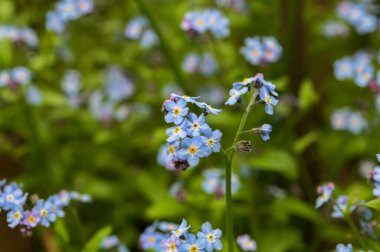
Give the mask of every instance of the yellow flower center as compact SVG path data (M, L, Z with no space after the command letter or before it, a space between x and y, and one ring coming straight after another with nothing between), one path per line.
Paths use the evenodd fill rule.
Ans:
M254 57L258 57L259 55L259 50L258 49L254 49L251 51L251 55Z
M18 211L14 213L14 217L15 219L19 219L21 216L20 212Z
M40 214L42 217L46 217L48 213L46 209L42 209L40 212Z
M199 19L198 18L197 23L199 26L203 26L204 24L204 20L203 19Z
M273 51L267 51L266 55L268 56L266 57L272 57L273 55Z
M213 138L209 138L211 139L208 139L206 144L208 144L206 145L210 147L214 146L215 142Z
M210 234L207 235L207 240L210 242L215 242L215 236L214 235L210 233Z
M188 98L190 97L186 95L182 95L183 98Z
M179 229L177 230L176 230L175 234L178 236L181 232Z
M174 251L176 248L176 247L175 243L171 243L169 247L169 249Z
M155 238L152 236L151 236L147 239L148 241L148 243L154 243L155 242Z
M178 107L175 107L173 110L173 114L177 116L180 115L181 111L182 110Z
M10 195L7 195L6 200L10 202L13 202L14 200L14 196L12 194L8 194Z
M267 94L265 97L265 101L267 104L271 104L271 100L269 96Z
M189 251L192 252L198 252L199 250L198 246L196 245L191 245Z
M27 220L28 220L29 223L34 223L36 221L35 217L31 215L32 216L29 216Z
M179 134L181 132L181 128L179 127L175 127L174 129L174 133L177 134Z
M172 144L169 148L169 152L172 154L176 153L175 152L175 148Z
M198 148L196 146L192 145L188 148L188 152L192 155L193 155L197 154L198 150Z

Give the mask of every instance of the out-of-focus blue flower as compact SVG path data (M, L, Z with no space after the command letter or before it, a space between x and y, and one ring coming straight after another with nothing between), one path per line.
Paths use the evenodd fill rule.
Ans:
M364 130L367 126L367 122L364 119L361 113L357 112L351 112L349 115L347 123L347 130L354 134L358 134Z
M223 38L229 36L229 21L219 10L213 9L208 9L204 11L197 11L187 12L181 24L181 28L186 31L190 33L203 34L209 31L217 38Z
M46 25L45 23L45 25L47 30L49 30L53 31L57 33L61 33L64 31L65 27L65 23L58 14L58 13L54 11L51 11L47 13Z
M124 33L127 38L132 39L138 39L141 35L144 28L148 23L148 20L144 17L138 17L129 21Z
M202 225L202 232L198 232L197 235L199 239L201 244L206 244L205 248L207 252L211 252L215 249L216 250L222 250L223 246L221 240L220 240L222 233L221 229L217 229L213 230L211 225L208 221Z
M352 79L354 76L354 63L351 58L347 57L345 57L341 59L336 61L334 64L334 71L335 77L339 80Z
M161 230L163 232L170 232L176 230L179 226L178 224L170 222L168 222L162 221L164 222L159 222L158 226L159 230Z
M182 68L185 72L190 73L199 73L206 77L211 75L215 73L217 69L217 64L215 59L212 55L208 53L201 55L199 55L194 53L190 53L185 56L185 57L182 64Z
M84 15L92 12L93 10L93 1L91 0L77 0L78 9L81 15Z
M120 243L119 238L115 235L111 235L106 237L101 241L100 248L105 249L111 249L119 245Z
M171 101L166 102L165 105L165 109L167 112L167 114L165 116L165 121L168 123L174 122L177 125L182 123L184 119L184 116L186 116L188 112L189 108L186 107L186 101L183 99L179 99L177 102Z
M27 196L27 194L24 194L20 187L15 183L11 183L11 184L4 186L3 190L0 194L0 206L6 211L14 209L21 207L25 204Z
M348 22L355 27L356 31L360 34L365 34L370 33L376 30L377 23L376 16L371 14L367 10L366 2L356 3L348 1L341 1L337 8L337 12L340 17Z
M0 40L7 39L11 40L14 43L24 43L28 46L33 48L38 46L38 38L34 30L29 28L20 28L13 26L4 25L0 25Z
M342 218L347 214L348 208L347 210L348 204L348 197L346 196L339 196L337 200L336 199L336 203L333 207L333 211L331 215L334 218ZM356 209L356 205L352 205L349 210L349 212L351 212Z
M348 109L344 108L342 109L335 110L331 116L331 121L332 127L336 130L342 130L347 129L348 120L349 116L350 113L349 113Z
M119 102L124 99L130 97L133 93L135 89L135 88L131 81L123 74L121 69L119 67L115 66L110 66L112 67L108 67L105 71L106 83L106 89L109 100L113 103L115 103Z
M220 185L220 181L221 173L219 170L213 169L209 169L211 170L205 170L203 174L204 176L204 180L202 184L202 188L206 193L210 194L215 193Z
M280 57L282 53L282 47L274 37L261 37L255 36L257 37L250 37L245 39L245 45L240 50L241 53L246 59L249 62L253 65L256 65L276 62Z
M11 76L14 82L15 82L18 84L24 85L29 83L31 79L31 73L29 69L25 67L14 67L11 72Z
M64 75L61 81L61 88L66 95L70 97L75 97L79 96L79 94L81 86L81 77L80 72L79 72L75 70L68 70Z
M364 87L368 85L370 80L372 80L374 77L374 71L372 66L370 65L368 65L364 67L362 71L358 72L357 73L355 80L354 80L356 84L360 87Z
M195 235L191 234L187 234L186 237L186 242L182 244L181 244L179 252L191 252L195 251L199 252L203 252L205 251L205 247L206 245L204 241L200 239L197 239Z
M268 124L263 124L260 129L260 133L263 140L266 141L270 139L270 136L269 135L272 131L272 126Z
M322 34L326 37L330 38L339 37L344 37L348 35L349 34L349 30L346 24L339 22L333 21L329 21L325 23L322 28Z
M352 246L353 245L349 244L347 246L342 244L338 244L336 247L336 251L339 252L352 252Z
M23 208L20 206L16 206L18 207L15 207L10 211L7 213L7 219L8 225L10 228L14 228L15 226L19 225L19 224L23 218L23 213L24 215Z
M202 139L209 153L211 154L211 152L219 152L221 147L220 143L219 142L222 136L222 134L220 130L214 130L213 132L211 128L209 128L204 131L204 136L202 136Z
M240 247L243 251L255 251L257 250L257 246L255 241L247 234L245 234L237 237L237 242Z
M182 147L178 154L179 158L182 160L186 160L190 166L195 166L199 163L199 158L208 156L209 154L205 145L202 140L201 136L197 136L193 138L185 138L182 142Z
M175 236L179 238L180 237L183 235L187 234L188 230L191 226L187 226L187 222L186 219L183 219L180 225L175 231L171 231L171 233Z
M33 85L29 85L26 91L26 99L29 104L34 105L40 105L42 102L42 95L40 91L36 86Z
M63 0L59 2L58 2L56 6L56 9L57 13L64 22L67 22L79 18L81 14L77 4L76 1L77 0Z
M317 188L317 192L319 196L316 201L315 209L320 207L331 199L333 191L334 191L334 184L330 182L330 183L325 184Z
M156 232L150 228L147 228L144 232L144 233L140 235L139 242L140 245L142 249L147 250L152 249L157 251L161 251L161 244L163 240L167 238L166 236L161 233L157 232Z
M141 37L140 44L142 48L150 48L155 45L158 41L158 38L156 34L153 30L149 29L145 31L144 31Z
M191 113L188 115L189 119L186 123L187 135L192 136L199 136L202 134L200 133L205 133L206 130L210 129L209 125L205 122L205 117L202 113L198 118L194 113Z

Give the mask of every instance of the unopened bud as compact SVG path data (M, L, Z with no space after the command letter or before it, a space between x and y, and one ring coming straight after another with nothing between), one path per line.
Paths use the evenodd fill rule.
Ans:
M242 141L237 142L235 147L238 152L244 153L248 153L252 152L252 146L251 141L242 140Z
M173 161L174 165L175 168L183 171L187 169L189 166L188 162L185 160L176 160L178 161Z

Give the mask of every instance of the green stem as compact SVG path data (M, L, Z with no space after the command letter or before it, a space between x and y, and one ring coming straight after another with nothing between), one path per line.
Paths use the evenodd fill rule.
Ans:
M233 142L232 146L225 151L222 152L226 167L225 173L226 187L226 227L228 243L228 251L233 252L234 248L234 244L233 225L232 201L231 179L232 177L232 163L235 151L235 149L228 154L227 151L232 147L234 148L238 140L240 134L244 128L246 121L258 94L257 90L251 97L250 101L243 115L238 128L235 136Z
M158 23L145 3L144 0L134 0L134 1L149 20L151 25L158 37L159 38L162 50L165 55L169 65L179 85L184 89L185 93L190 93L185 80L179 67L179 65L176 61L171 49L170 48L161 31L159 28Z

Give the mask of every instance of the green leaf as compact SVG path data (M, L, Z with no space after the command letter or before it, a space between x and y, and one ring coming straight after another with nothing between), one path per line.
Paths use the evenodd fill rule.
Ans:
M15 7L11 0L9 1L3 0L1 1L0 2L0 21L5 22L3 21L8 21L12 16L14 12Z
M367 206L369 207L377 210L380 211L380 199L375 199L373 200L372 200L366 203L366 207Z
M291 180L295 180L298 176L298 171L296 162L293 156L292 156L287 152L283 150L277 149L266 149L262 155L256 157L251 160L251 165L256 169L266 171L272 171L280 173Z
M319 100L319 97L315 90L311 81L312 80L307 80L302 83L302 84L299 91L299 102L301 110L307 111L305 110L307 110Z
M85 246L84 250L81 252L95 252L99 250L99 247L101 243L104 238L111 234L112 230L113 229L109 226L106 226L93 235L93 237L89 240Z
M289 216L287 215L292 215L297 216L301 218L309 220L317 224L320 220L320 216L316 210L310 205L296 198L282 198L284 199L279 199L274 202L272 206L273 210L280 209L281 209L280 213Z
M319 132L311 132L307 134L306 134L299 139L295 142L293 147L295 152L300 153L302 152L309 146L318 139L319 134L317 133Z
M64 243L68 243L69 241L69 235L64 224L64 221L62 219L58 219L55 223L54 225L54 229L57 235L61 238Z

